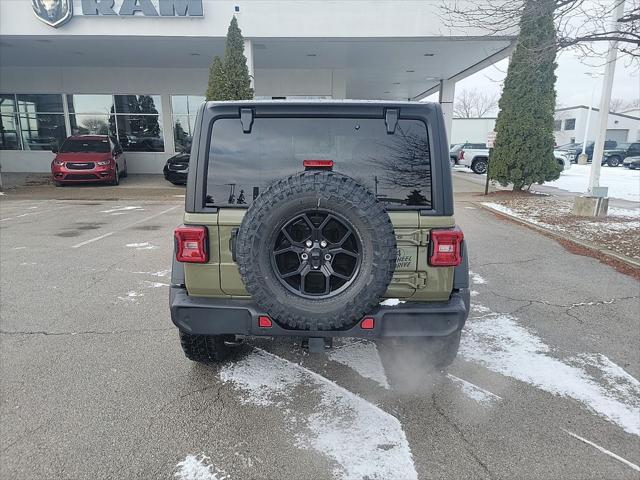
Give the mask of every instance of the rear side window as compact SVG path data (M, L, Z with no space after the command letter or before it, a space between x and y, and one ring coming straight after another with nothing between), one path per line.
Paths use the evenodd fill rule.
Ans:
M78 139L70 140L69 139L65 141L60 149L60 153L110 153L110 145L108 140L76 140Z
M333 171L351 176L374 193L387 209L402 209L411 208L430 209L432 205L431 184L431 159L426 125L423 121L400 119L394 134L388 134L384 119L344 118L255 118L251 133L243 133L240 119L219 119L213 123L209 153L207 181L207 204L220 207L247 206L273 181L304 170L303 160L330 160L334 162Z

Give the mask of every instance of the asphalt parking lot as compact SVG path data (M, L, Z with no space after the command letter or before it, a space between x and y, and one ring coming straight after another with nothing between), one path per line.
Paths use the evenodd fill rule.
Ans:
M168 310L168 290L173 228L181 222L182 202L179 189L154 200L58 200L7 195L0 200L1 316L0 355L1 388L0 477L14 479L286 479L558 479L631 479L640 477L640 289L637 281L590 258L571 254L554 241L475 207L459 181L456 217L469 242L473 287L473 311L464 332L460 355L446 374L406 379L397 387L374 343L343 340L327 355L309 355L290 340L251 340L239 349L234 361L211 367L196 366L184 358Z

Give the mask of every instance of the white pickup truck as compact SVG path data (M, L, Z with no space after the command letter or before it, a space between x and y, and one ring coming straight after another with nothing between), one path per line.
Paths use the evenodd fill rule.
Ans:
M488 166L489 150L488 148L478 148L480 144L469 144L472 148L461 149L458 153L457 161L454 163L457 165L465 166L471 169L475 174L485 174ZM574 157L570 152L559 150L554 150L554 155L557 162L563 169L563 171L569 170Z

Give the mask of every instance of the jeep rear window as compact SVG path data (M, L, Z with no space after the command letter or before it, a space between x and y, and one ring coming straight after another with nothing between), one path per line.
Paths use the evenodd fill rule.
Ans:
M250 133L244 133L239 119L219 119L213 123L209 156L207 183L207 205L221 207L247 207L271 182L304 170L303 160L333 160L333 171L351 176L374 193L387 209L430 209L432 205L431 184L431 159L426 124L419 120L400 119L393 134L388 134L384 119L358 118L255 118Z

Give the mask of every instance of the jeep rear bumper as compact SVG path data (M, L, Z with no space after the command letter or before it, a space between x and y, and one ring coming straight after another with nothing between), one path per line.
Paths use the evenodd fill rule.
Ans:
M359 322L349 329L324 331L312 330L294 330L283 328L274 321L271 328L262 328L258 326L258 317L266 314L260 311L251 300L212 298L189 296L185 287L172 286L170 292L170 306L172 321L180 330L190 334L207 335L224 335L229 334L253 336L357 337L371 338L389 336L445 336L463 328L469 313L470 296L469 289L461 289L453 292L449 300L441 302L408 302L393 306L379 306L365 316L375 320L373 330L362 329Z

